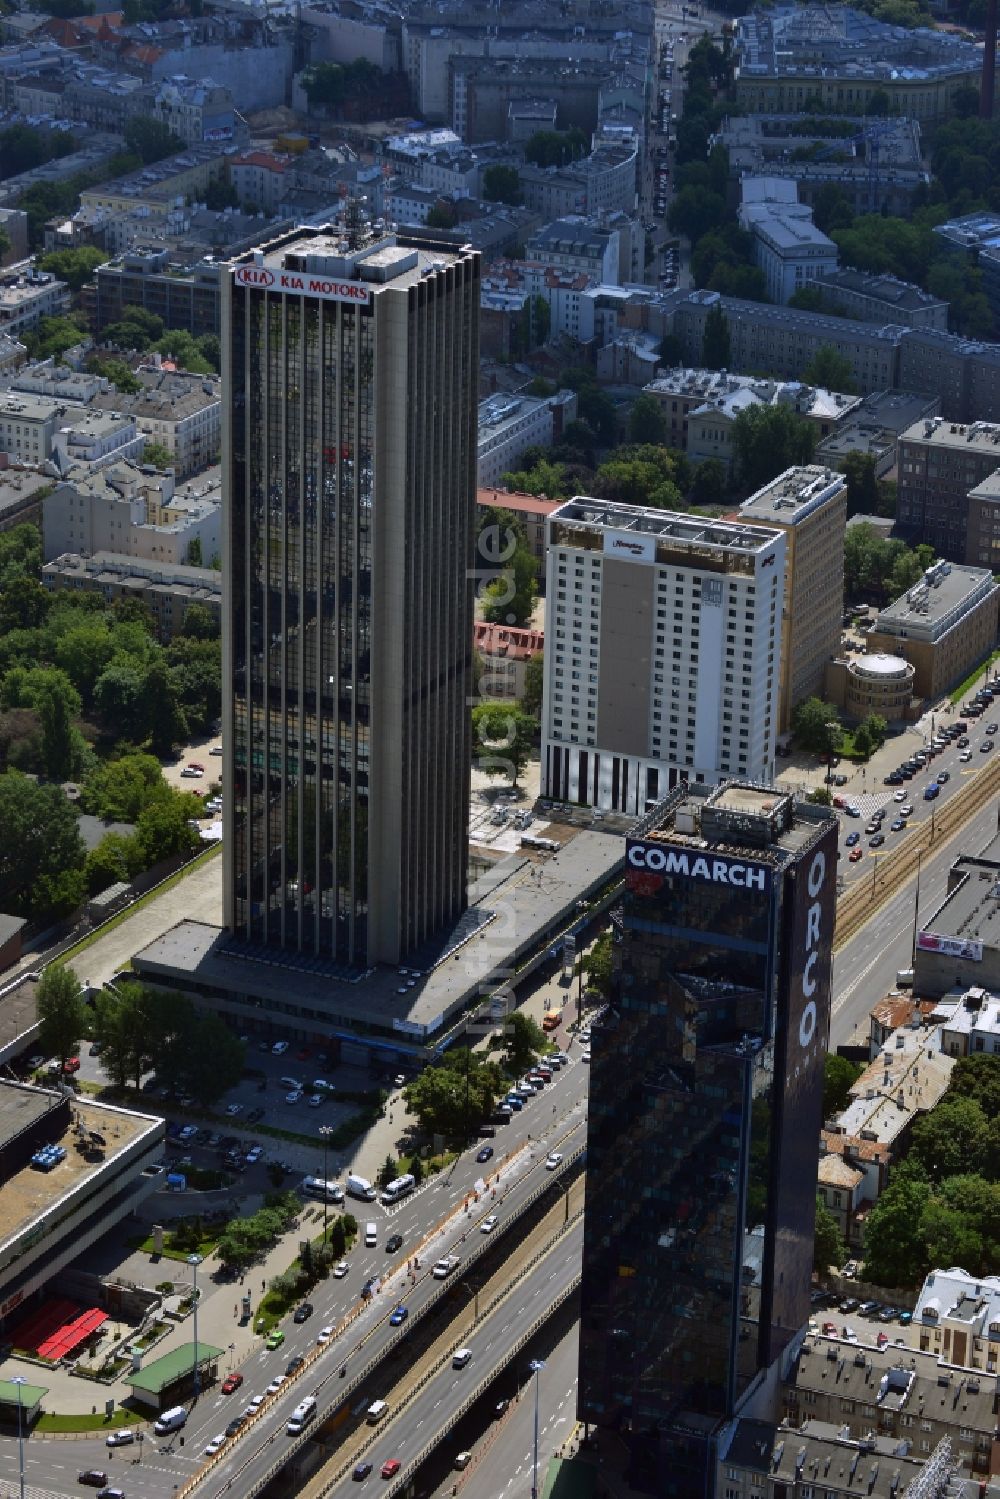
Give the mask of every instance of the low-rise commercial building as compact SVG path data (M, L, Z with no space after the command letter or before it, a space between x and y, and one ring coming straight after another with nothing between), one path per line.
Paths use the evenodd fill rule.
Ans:
M0 532L29 521L38 524L41 520L43 496L52 488L52 478L37 467L8 462L5 454L0 454Z
M940 561L927 570L922 580L878 614L867 644L869 656L882 652L904 657L914 668L914 690L920 697L934 700L964 680L971 670L989 655L997 641L1000 588L988 570Z
M949 868L945 898L918 928L914 959L914 992L923 997L941 997L953 991L961 993L976 988L1000 994L1000 935L996 918L998 907L996 891L1000 883L1000 837L978 854L961 854Z
M838 656L828 662L824 675L824 698L841 710L848 720L860 723L874 713L891 725L914 717L915 667L903 657L882 652L870 652L862 656Z
M175 264L166 248L150 251L129 251L118 259L98 267L95 273L92 293L86 304L95 331L99 333L109 324L120 321L125 308L137 306L162 318L166 328L186 330L197 336L203 333L218 333L220 329L219 265L205 261L194 266Z
M532 658L542 652L544 647L544 635L542 631L476 621L474 628L474 644L481 663L478 691L483 698L507 701L519 701L524 698L526 669Z
M838 648L842 629L845 527L847 508L847 486L841 474L813 465L790 468L748 498L739 508L740 520L785 532L786 543L778 724L778 733L788 732L796 706L807 698L822 693L826 665Z
M479 486L486 487L498 484L505 473L513 469L523 453L534 445L550 446L554 440L555 425L557 413L556 398L496 394L480 402L478 413L477 480ZM572 392L560 392L562 398L568 397L575 413L576 398ZM566 410L565 398L558 405L560 421Z
M165 1130L164 1120L72 1094L3 1081L0 1085L0 1327L8 1327L66 1266L121 1221L133 1214L162 1180L161 1157ZM31 1158L46 1145L60 1146L63 1156L50 1170L35 1169Z
M544 566L546 546L546 524L548 519L562 504L562 500L548 500L537 496L518 493L501 489L480 487L477 491L477 504L482 507L496 507L510 511L523 528L528 545L540 567L540 581L544 587Z
M71 298L69 286L48 272L34 270L31 266L14 266L0 276L0 332L12 336L36 326L42 317L59 316L70 310Z
M822 437L815 450L815 460L841 468L849 454L857 452L874 458L876 478L884 476L896 466L900 434L920 420L938 415L939 403L936 398L914 392L889 390L877 392L864 397L827 436ZM893 529L890 520L887 533Z
M913 1313L913 1326L919 1330L920 1350L930 1353L948 1363L996 1375L1000 1369L1000 1278L993 1276L975 1277L958 1268L932 1270L924 1279Z
M838 264L837 245L813 223L811 208L797 201L795 184L782 178L750 177L743 180L740 224L752 234L755 261L762 273L768 298L773 303L788 304L793 295L819 276L836 271Z
M117 553L100 552L88 557L65 554L43 565L41 583L49 591L85 591L98 593L110 604L121 598L139 598L150 610L160 639L166 641L181 629L188 606L195 603L206 607L221 626L222 574L214 569L146 560Z

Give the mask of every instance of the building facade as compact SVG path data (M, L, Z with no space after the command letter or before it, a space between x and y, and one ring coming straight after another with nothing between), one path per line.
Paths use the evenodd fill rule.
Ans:
M788 732L795 707L809 696L821 695L826 665L839 648L842 628L845 532L847 509L847 485L841 474L813 465L791 468L747 499L740 507L741 519L785 532L786 552L778 723L778 732Z
M779 1375L808 1324L824 1055L829 1022L837 844L836 815L759 784L734 781L715 789L688 787L657 808L627 841L625 890L613 1002L593 1028L587 1148L588 1204L584 1235L578 1418L615 1431L629 1448L631 1487L670 1499L712 1495L719 1443L736 1415L774 1419L780 1404Z
M982 421L965 424L936 418L919 421L902 434L899 441L897 522L900 531L911 543L926 542L941 556L960 563L966 559L969 540L970 492L1000 468L1000 424Z
M224 279L224 379L229 395L223 433L225 507L224 562L231 583L224 626L225 921L235 939L362 970L379 961L400 962L465 910L473 637L472 592L478 364L479 259L430 233L375 237L356 227L348 240L321 230L299 230L241 258Z
M782 531L578 497L559 508L548 521L544 697L542 715L542 794L555 800L638 814L683 780L714 782L731 774L766 780L772 774L778 709L785 538Z

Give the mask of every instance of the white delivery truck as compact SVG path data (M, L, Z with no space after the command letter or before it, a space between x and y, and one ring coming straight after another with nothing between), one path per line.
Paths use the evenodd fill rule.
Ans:
M360 1200L370 1202L376 1199L376 1190L370 1181L363 1177L352 1173L347 1175L345 1185L347 1194Z

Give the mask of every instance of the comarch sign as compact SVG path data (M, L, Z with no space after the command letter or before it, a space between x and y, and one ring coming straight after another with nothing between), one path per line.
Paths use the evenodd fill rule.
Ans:
M352 303L361 306L371 305L371 287L361 283L341 280L312 273L275 270L265 266L241 265L234 270L234 279L237 285L257 289L296 293L324 300Z
M634 842L629 844L627 856L629 865L633 868L661 875L675 875L683 878L748 890L765 891L769 888L771 871L768 866L714 855L652 842Z

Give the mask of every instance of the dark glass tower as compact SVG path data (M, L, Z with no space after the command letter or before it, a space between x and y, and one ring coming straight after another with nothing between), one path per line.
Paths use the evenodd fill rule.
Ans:
M837 849L836 816L758 785L728 783L719 788L683 788L655 810L628 843L623 919L616 951L616 996L592 1035L578 1414L580 1419L621 1432L630 1445L633 1483L645 1493L691 1499L713 1494L717 1435L736 1414L773 1414L781 1357L808 1320L824 1057L828 1036Z
M223 290L225 536L224 689L225 917L233 936L356 970L405 958L465 910L469 779L479 286L479 255L427 233L374 236L355 226L298 230L236 260Z

